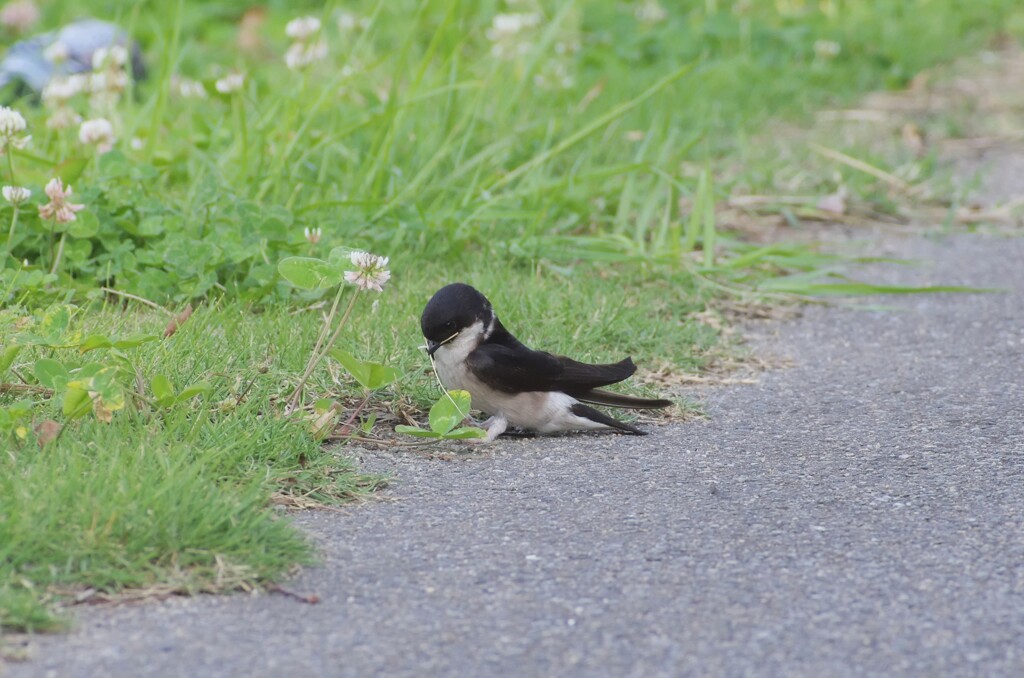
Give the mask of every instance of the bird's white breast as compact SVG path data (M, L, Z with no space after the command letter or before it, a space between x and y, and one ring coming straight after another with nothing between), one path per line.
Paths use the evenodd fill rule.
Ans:
M438 348L434 354L433 360L435 369L439 379L445 388L451 390L466 390L473 394L469 382L472 377L468 370L466 361L470 353L475 350L482 340L483 328L482 322L478 321L464 330L454 339Z

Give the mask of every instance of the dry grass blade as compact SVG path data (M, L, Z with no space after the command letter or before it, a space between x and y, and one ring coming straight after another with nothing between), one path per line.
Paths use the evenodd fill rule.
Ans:
M913 195L920 192L920 188L911 185L892 174L863 161L838 151L810 142L809 147L817 153L881 180L893 188L909 195Z
M885 111L872 109L849 109L847 110L829 110L821 111L815 114L816 118L821 121L826 121L884 123L890 121L892 117L891 114Z
M999 206L985 209L969 208L961 208L956 211L955 222L962 224L972 224L997 221L1006 222L1011 222L1015 220L1014 212L1024 206L1024 197L1020 197Z
M334 506L322 502L305 495L298 495L277 491L272 494L270 498L270 503L275 506L290 510L300 511L309 510L323 510L341 513L345 513L345 511Z
M727 202L728 206L736 208L744 208L777 205L813 205L819 200L819 196L807 196L785 195L774 196L770 195L742 195L738 196L731 196Z

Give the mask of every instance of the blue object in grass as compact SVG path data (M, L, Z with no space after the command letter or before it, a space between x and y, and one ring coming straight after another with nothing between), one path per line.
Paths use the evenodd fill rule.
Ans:
M140 48L127 33L112 23L94 19L83 19L67 25L57 30L35 36L12 45L0 63L0 91L4 92L4 99L8 101L30 94L38 96L55 75L65 75L91 71L93 53L98 49L117 45L130 46L132 74L136 81L145 76L145 70ZM67 57L61 64L53 64L44 55L47 48L58 41L66 47Z

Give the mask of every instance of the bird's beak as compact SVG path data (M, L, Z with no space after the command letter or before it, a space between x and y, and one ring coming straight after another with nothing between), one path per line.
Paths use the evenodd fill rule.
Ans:
M431 340L427 339L427 355L432 358L437 350L442 346L450 342L458 336L459 332L457 332L440 342L435 342Z

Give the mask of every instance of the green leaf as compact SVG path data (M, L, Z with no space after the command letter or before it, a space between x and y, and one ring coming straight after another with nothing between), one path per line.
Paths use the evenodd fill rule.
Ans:
M76 309L68 305L59 305L50 308L44 314L37 327L40 334L46 338L57 339L64 336L68 329L72 317Z
M471 395L465 390L453 390L445 393L432 407L429 414L429 420L431 429L439 434L444 435L448 433L467 417L471 408Z
M423 429L418 427L405 425L397 425L394 430L398 433L402 433L418 437L440 438L441 434L431 430Z
M151 381L150 387L153 394L157 401L162 407L173 403L174 395L173 387L168 377L164 375L155 375Z
M122 409L125 405L125 396L124 391L117 379L118 373L117 369L113 367L104 367L89 379L88 390L98 394L102 399L105 408L112 411Z
M65 304L53 306L47 309L32 330L23 332L16 337L17 342L24 345L34 345L55 348L65 348L77 346L81 343L80 333L70 331L70 323L73 316L77 311L77 307Z
M439 435L444 436L458 425L461 420L455 416L431 416L430 421L431 429L439 434Z
M31 415L33 402L29 401L19 401L5 408L0 408L0 433L9 433L14 431L21 419Z
M360 361L349 353L340 348L333 348L330 354L336 360L365 388L369 390L375 390L393 382L398 378L399 374L396 369L377 363Z
M103 348L109 348L113 345L111 341L108 337L102 335L94 334L85 338L79 346L79 350L82 354L92 350Z
M90 158L86 157L75 157L74 156L66 159L58 165L56 167L53 172L53 176L58 176L63 178L65 185L74 183L81 175L90 162ZM43 164L52 164L48 162Z
M105 367L99 363L89 363L72 371L76 380L85 380L92 377L101 371Z
M65 416L72 419L79 418L88 414L92 408L92 401L87 390L74 386L70 386L64 395L62 406L62 411Z
M75 238L90 238L94 236L98 233L100 224L96 215L90 211L83 211L76 215L76 220L70 223L67 231L69 235Z
M113 341L113 347L122 350L133 348L143 344L153 342L159 339L159 335L150 334L146 335L137 335Z
M59 390L63 388L67 385L69 379L69 375L66 369L62 364L55 360L47 358L41 358L34 363L33 371L40 384L48 388Z
M154 215L145 218L140 221L135 229L138 236L145 237L154 237L164 232L164 219L162 216Z
M22 345L12 345L5 348L0 354L0 374L2 374L8 370L11 366L22 348Z
M329 398L320 398L314 404L314 411L318 414L322 414L326 412L336 405L336 401Z
M118 381L118 371L116 367L108 367L91 364L82 368L76 375L76 379L68 383L68 392L77 391L84 392L92 404L82 414L86 413L91 409L95 411L98 417L107 416L112 412L123 409L125 405L125 395L124 390ZM66 397L65 402L65 408L69 405Z
M301 257L287 257L277 264L279 273L294 286L304 289L319 289L335 287L341 283L345 272L339 267L317 258Z
M485 438L488 434L486 430L476 427L460 427L442 436L447 439L453 439L457 440L466 439L476 439Z
M175 402L178 403L183 402L199 395L209 392L212 388L211 385L205 382L199 382L183 389L175 398Z

